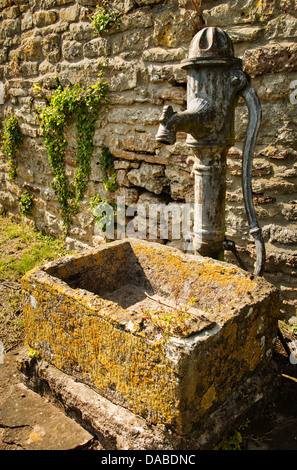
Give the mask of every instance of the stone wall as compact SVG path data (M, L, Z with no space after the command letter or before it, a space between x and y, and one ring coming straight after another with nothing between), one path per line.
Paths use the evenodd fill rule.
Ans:
M1 122L14 110L17 115L24 138L17 157L17 178L12 182L8 177L5 156L0 168L0 200L2 209L13 214L20 214L19 202L26 188L34 198L34 208L28 217L34 221L38 228L50 233L60 234L62 225L57 199L51 186L53 176L34 109L36 105L42 106L45 100L34 91L34 85L40 84L50 92L57 86L56 76L63 86L76 83L92 84L97 81L99 71L103 69L110 86L110 110L101 112L98 118L94 141L96 148L93 156L90 182L79 214L75 216L67 240L69 247L84 247L98 243L89 202L92 196L98 194L112 202L119 196L124 196L126 205L141 203L189 203L193 201L193 181L187 159L190 153L185 144L185 135L179 134L176 145L165 147L155 143L159 117L164 104L171 104L176 112L186 108L186 75L179 62L187 56L189 44L196 31L205 26L219 26L230 35L234 43L236 56L243 58L245 70L250 74L262 104L263 119L254 159L253 182L254 200L259 222L263 229L267 250L266 278L282 288L285 314L293 315L296 310L297 242L296 225L297 207L296 118L297 105L290 101L291 83L297 79L296 0L262 0L202 1L201 12L195 12L191 0L124 0L112 2L123 15L118 27L100 37L91 25L91 16L96 8L97 0L2 0L0 8L0 79L5 85L4 105L0 105ZM249 236L241 189L241 157L248 116L244 103L240 101L236 114L236 145L229 151L227 199L227 236L238 244L241 254L247 260L255 256L252 241ZM104 175L99 166L100 146L108 146L113 156L119 189L112 192L106 191L103 184ZM66 166L68 177L73 179L75 168L75 127L72 123L67 130Z

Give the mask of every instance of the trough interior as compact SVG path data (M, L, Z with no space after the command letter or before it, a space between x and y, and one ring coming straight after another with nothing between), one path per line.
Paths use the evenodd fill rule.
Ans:
M256 286L254 279L238 268L194 256L187 256L177 251L168 249L161 245L130 240L110 243L100 250L71 257L67 260L45 267L45 271L50 275L63 281L73 289L82 289L119 305L124 309L136 311L139 305L144 309L156 309L156 300L169 304L171 309L177 305L186 304L190 298L195 298L195 308L201 311L212 311L217 316L224 315L224 311L245 297L248 292L253 292ZM258 279L257 284L262 284Z
M154 297L159 289L153 288L149 278L140 263L129 242L113 246L92 255L83 256L73 263L70 272L65 275L63 270L58 267L46 271L51 275L60 279L67 283L72 289L83 289L93 293L104 299L112 301L118 304L125 309L136 308L139 304L145 308L153 308L157 304L147 296ZM163 296L168 297L171 293L162 291Z

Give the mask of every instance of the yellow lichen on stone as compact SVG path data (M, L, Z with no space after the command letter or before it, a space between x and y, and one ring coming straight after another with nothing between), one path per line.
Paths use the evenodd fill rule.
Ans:
M79 380L92 386L103 396L154 423L165 423L180 434L187 434L217 406L223 403L233 391L263 360L267 360L266 352L271 348L277 311L276 292L262 279L253 279L239 269L214 261L187 256L175 250L154 244L135 241L131 242L115 242L96 252L75 257L31 271L22 280L24 300L24 314L27 344L40 352L41 356L59 369L73 375ZM191 294L213 308L211 313L204 312L205 317L213 318L214 322L197 331L180 327L180 334L163 342L156 340L145 322L140 322L136 312L122 308L119 303L111 301L80 286L71 287L67 280L81 277L84 283L88 277L102 288L105 282L107 288L117 289L119 283L132 282L134 270L135 281L139 287L142 275L156 293L184 298ZM138 327L133 329L127 327L135 321ZM247 292L251 293L251 297L245 297ZM214 306L219 307L214 315ZM60 278L61 272L66 277Z
M207 410L211 407L213 403L216 398L216 394L215 387L213 386L211 386L203 396L201 402L201 407L205 410Z

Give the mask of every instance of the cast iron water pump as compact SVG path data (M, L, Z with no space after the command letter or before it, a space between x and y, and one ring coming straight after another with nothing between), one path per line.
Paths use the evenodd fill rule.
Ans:
M253 203L251 182L253 154L261 119L261 106L255 90L251 86L249 77L242 69L242 60L234 57L234 49L230 37L219 28L207 27L196 33L190 45L188 59L182 60L182 67L187 70L187 110L179 113L173 111L172 106L164 106L160 121L160 125L156 138L157 142L172 145L176 140L176 133L181 131L187 133L187 144L192 150L193 169L195 176L194 232L192 238L194 250L201 255L223 260L225 249L234 250L234 243L226 240L225 233L226 162L228 150L235 144L235 134L234 129L235 111L239 97L243 97L248 107L249 117L242 158L242 184L244 201L250 232L255 241L257 256L254 274L262 276L265 260L265 248L261 229L258 224Z

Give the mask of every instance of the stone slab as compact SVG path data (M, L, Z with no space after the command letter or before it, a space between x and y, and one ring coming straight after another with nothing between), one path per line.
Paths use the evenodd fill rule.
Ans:
M25 348L21 355L11 352L4 355L4 364L0 364L0 450L79 450L87 447L93 442L93 436L79 424L64 413L51 403L46 400L25 385L17 368L18 362L24 353L28 357L28 348Z
M116 405L120 405L154 425L164 425L179 435L187 437L225 403L227 399L249 380L270 366L273 347L277 334L277 322L279 310L278 291L263 279L255 277L233 266L205 258L184 254L177 250L158 244L129 239L108 244L100 249L67 258L30 271L22 280L25 324L28 344L39 351L43 359L87 385ZM196 306L178 316L176 310L190 298L195 298ZM131 292L123 297L122 286ZM155 304L148 307L148 299ZM163 309L167 302L169 310ZM116 292L122 296L115 298Z

